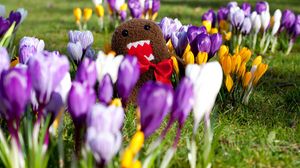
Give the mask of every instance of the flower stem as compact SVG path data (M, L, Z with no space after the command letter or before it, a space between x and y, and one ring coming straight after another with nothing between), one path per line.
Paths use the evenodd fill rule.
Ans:
M266 44L262 53L263 54L265 54L269 46L271 40L271 36L268 36Z
M272 45L271 52L274 53L277 45L277 40L278 38L279 37L275 36L272 41Z
M287 50L285 55L287 55L285 56L289 55L293 47L294 43L292 40L290 40L288 49Z
M257 39L257 33L254 34L254 35L252 49L254 53L255 51Z

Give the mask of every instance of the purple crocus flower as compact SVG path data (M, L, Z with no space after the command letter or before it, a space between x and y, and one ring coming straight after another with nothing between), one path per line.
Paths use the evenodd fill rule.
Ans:
M213 9L208 10L206 13L205 12L202 16L202 21L210 21L212 23L212 27L215 27L216 19L216 14L215 14Z
M296 20L292 29L292 33L291 31L292 35L292 39L293 43L294 43L296 39L300 34L300 15L297 15Z
M75 125L76 126L84 125L84 121L86 121L86 117L88 112L96 100L96 96L93 88L92 88L86 83L82 83L75 81L74 81L69 92L67 100L68 108L68 110L72 118Z
M188 40L187 33L184 29L184 27L183 27L177 32L173 32L171 37L171 41L176 53L178 56L182 57L186 48L188 44Z
M0 17L0 37L5 34L8 29L9 29L10 25L10 24L9 20L6 19L2 17Z
M11 11L9 15L8 19L10 22L10 24L13 24L13 22L16 22L16 26L20 23L22 16L20 12L16 11L17 12Z
M71 57L75 62L78 65L80 62L83 56L83 49L80 42L79 41L75 43L71 42L69 42L67 46L67 50Z
M203 33L198 35L197 36L192 42L191 45L191 50L193 53L195 57L200 51L203 52L209 53L211 48L211 40L209 36L209 35Z
M119 15L120 15L120 18L123 23L125 21L127 16L127 12L122 10Z
M159 11L160 7L160 0L153 0L152 5L152 12L153 14Z
M76 73L76 81L77 81L82 83L87 82L87 83L90 87L94 87L95 84L97 80L97 73L95 61L92 60L88 58L84 58L79 67Z
M88 123L86 139L87 144L90 148L98 164L102 164L104 165L109 163L113 156L117 154L121 146L122 140L121 128L122 128L124 117L124 111L122 107L117 107L112 105L110 106L106 106L102 104L95 104L92 108L88 114L87 119L87 125Z
M227 5L228 10L229 9L233 7L237 7L238 5L238 3L234 1L229 2Z
M81 45L81 47L85 50L93 44L94 40L93 34L89 31L69 31L68 36L69 34L69 42L75 43L79 41Z
M177 19L174 19L174 20L170 18L166 17L164 17L158 25L159 25L162 31L164 37L167 42L170 39L173 32L177 32L182 26L181 22Z
M26 67L16 67L18 68L13 68L3 72L2 73L0 80L0 110L5 118L8 122L8 128L13 137L15 137L17 141L18 139L18 133L19 123L22 116L24 112L26 105L30 102L31 86L31 81L30 76Z
M128 0L128 6L130 11L133 18L139 18L141 17L143 13L143 9L141 5L139 0Z
M0 47L0 77L1 79L1 75L2 71L9 69L10 65L10 59L7 51L6 48L2 47Z
M32 37L24 37L20 40L19 49L19 57L20 63L25 64L27 64L28 60L34 55L39 52L42 52L44 49L45 45L43 40L40 40L36 38Z
M140 70L138 62L137 57L135 57L127 55L122 61L119 67L118 77L116 85L117 85L118 94L122 99L123 102L126 102L132 90L136 84L139 78L140 72Z
M173 101L173 91L171 87L170 86L159 83L153 82L154 81L149 81L142 86L138 95L138 100L137 100L141 115L141 129L144 133L145 137L149 137L151 134L155 132L155 130L159 128L164 118L168 113L171 109Z
M285 10L283 13L281 23L281 32L284 28L288 31L290 31L290 30L293 26L295 22L296 18L296 15L290 10Z
M243 22L243 24L241 28L241 33L244 35L246 35L250 33L252 25L250 17L246 17Z
M242 26L245 16L244 12L243 11L239 9L238 11L237 9L237 11L233 13L232 19L231 21L232 25L238 29L240 29L241 25Z
M115 10L115 8L116 0L107 0L107 2L111 10Z
M225 20L226 21L227 20L229 11L228 8L222 7L218 10L217 17L218 22L219 24L221 20Z
M61 56L58 52L54 52L44 51L39 53L38 53L31 57L28 63L29 71L32 78L32 84L34 89L36 93L38 103L42 106L46 106L49 101L51 97L52 92L54 91L69 70L69 62L66 56Z
M215 54L219 49L222 44L222 35L218 33L214 34L213 33L210 37L211 42L211 46L209 54L209 58L207 59L209 59L215 55Z
M267 2L265 1L261 1L256 3L256 8L255 9L258 14L260 14L265 11L268 11L269 10L269 6Z
M113 86L112 81L109 74L105 74L99 85L98 91L98 95L99 101L105 104L109 104L111 101L113 97Z
M187 32L187 34L189 42L190 44L196 37L196 36L203 33L207 34L207 31L205 27L203 26L199 27L195 26L189 26Z
M245 2L241 5L241 8L244 12L245 16L250 16L251 14L251 5L249 3Z

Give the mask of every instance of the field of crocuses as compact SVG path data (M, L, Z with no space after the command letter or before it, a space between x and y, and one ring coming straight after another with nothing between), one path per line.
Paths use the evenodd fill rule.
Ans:
M0 6L0 167L18 168L71 167L91 168L96 167L148 168L185 167L300 167L300 2L296 0L242 1L196 0L192 1L174 0L1 0Z

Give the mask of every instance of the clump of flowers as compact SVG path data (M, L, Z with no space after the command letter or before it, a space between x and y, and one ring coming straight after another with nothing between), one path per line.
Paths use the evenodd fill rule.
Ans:
M73 9L73 14L75 18L75 20L79 30L86 30L87 28L87 24L90 19L91 19L92 13L93 10L90 8L84 8L82 11L82 9L77 7Z

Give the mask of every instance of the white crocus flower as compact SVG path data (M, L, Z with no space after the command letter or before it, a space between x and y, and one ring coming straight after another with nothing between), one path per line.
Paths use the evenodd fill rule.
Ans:
M261 21L261 25L264 31L267 29L270 23L270 18L271 20L270 13L267 11L265 11L261 13L260 17Z
M119 11L120 11L122 5L125 4L125 0L116 0L115 5L115 9Z
M272 34L273 36L278 32L281 22L282 13L280 9L277 9L274 13L274 23L272 31Z
M122 62L124 56L122 55L115 56L108 54L110 55L104 55L106 54L101 51L99 51L96 61L96 66L98 77L98 81L102 81L102 77L103 78L105 74L109 74L111 78L113 83L115 83L117 79L119 67L121 62Z
M21 18L20 23L22 23L24 21L28 14L28 11L23 8L20 8L16 10L21 14Z
M102 0L92 0L95 6L100 5L102 4Z
M211 62L201 65L191 64L187 66L186 71L186 76L190 78L192 81L194 85L195 104L193 108L194 116L194 133L195 133L197 129L200 122L205 114L210 114L211 111L215 103L216 98L218 94L222 84L223 74L221 66L218 62Z

